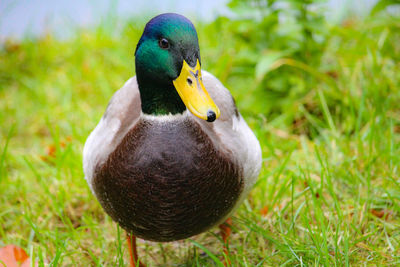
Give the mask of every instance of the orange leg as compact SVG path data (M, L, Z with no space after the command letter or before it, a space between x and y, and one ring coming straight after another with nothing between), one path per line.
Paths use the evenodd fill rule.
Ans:
M129 249L130 259L130 263L131 267L144 267L146 266L139 261L138 262L138 257L136 243L136 238L134 235L127 233L128 251Z
M223 224L219 225L219 227L221 231L220 233L222 238L224 242L224 246L223 250L225 257L224 265L226 266L230 266L230 261L229 261L228 257L229 253L228 248L230 233L231 235L232 229L231 231L232 219L230 218L228 218ZM227 258L228 260L226 260Z

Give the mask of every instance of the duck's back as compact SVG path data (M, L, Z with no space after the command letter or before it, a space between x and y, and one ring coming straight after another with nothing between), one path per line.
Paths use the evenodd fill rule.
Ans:
M232 162L232 158L215 149L211 140L202 130L198 123L187 115L178 115L171 118L159 119L143 116L140 120L110 155L105 163L95 174L93 182L93 188L100 202L109 215L125 229L144 239L158 241L168 241L182 239L203 232L225 218L235 205L243 188L242 171L237 162Z

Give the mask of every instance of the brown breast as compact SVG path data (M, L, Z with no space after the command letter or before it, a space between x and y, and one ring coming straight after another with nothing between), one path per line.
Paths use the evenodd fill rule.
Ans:
M242 171L240 167L222 152L216 150L208 136L204 133L196 122L188 118L166 123L150 120L141 119L136 126L132 128L116 149L109 157L105 164L97 169L94 181L94 189L97 197L106 212L126 230L141 238L156 241L171 241L186 238L200 233L212 227L230 212L238 199L243 187Z

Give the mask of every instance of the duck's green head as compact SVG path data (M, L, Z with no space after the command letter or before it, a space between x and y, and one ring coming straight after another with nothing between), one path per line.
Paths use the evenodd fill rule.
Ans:
M177 14L167 13L155 17L148 22L140 39L136 47L135 58L136 72L142 103L142 109L144 113L155 114L181 113L188 108L193 115L208 121L213 121L219 117L220 111L211 98L203 85L201 73L201 61L197 33L192 23L185 17Z

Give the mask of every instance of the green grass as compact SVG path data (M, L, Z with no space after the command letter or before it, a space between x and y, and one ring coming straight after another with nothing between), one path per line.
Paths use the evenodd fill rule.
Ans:
M221 19L209 25L197 24L202 55L203 68L215 73L234 95L240 110L260 141L263 152L263 168L255 189L233 217L234 229L230 244L230 260L234 266L380 266L400 264L400 107L400 20L382 16L364 20L349 20L338 26L325 26L328 33L321 48L319 54L311 54L310 62L294 54L277 57L271 66L258 66L267 70L257 77L254 69L259 62L244 52L246 48L257 55L270 55L264 47L252 47L236 23ZM0 245L15 244L22 247L43 266L124 266L128 261L124 232L105 214L87 186L82 169L82 151L85 140L100 119L111 96L134 72L134 50L144 23L128 23L119 34L101 26L94 30L79 30L74 37L63 41L56 40L51 35L38 39L26 39L16 42L3 42L0 52ZM218 266L222 258L222 242L215 229L192 239L165 244L139 241L139 250L142 260L152 266ZM288 91L277 96L276 90L286 86ZM47 154L54 149L53 157ZM321 55L315 61L313 55Z

